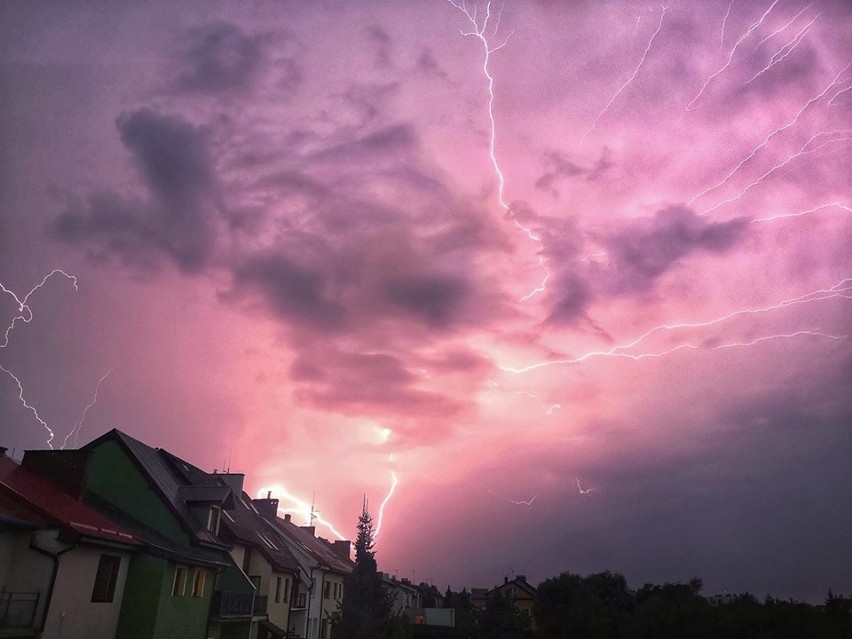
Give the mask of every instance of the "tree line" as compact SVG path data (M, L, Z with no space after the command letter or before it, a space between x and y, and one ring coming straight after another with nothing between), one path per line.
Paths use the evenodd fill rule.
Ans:
M372 520L365 507L358 524L355 568L347 580L343 602L332 623L332 639L852 639L852 599L835 595L830 589L823 606L767 597L762 601L749 594L739 595L726 602L716 604L701 595L702 580L696 577L685 583L646 584L635 590L629 588L623 575L609 571L583 576L567 572L545 580L538 587L531 613L516 607L511 599L497 594L487 597L484 606L474 605L470 592L447 589L443 595L433 585L420 584L425 607L454 608L455 628L414 625L393 613L390 595L383 589L373 550Z

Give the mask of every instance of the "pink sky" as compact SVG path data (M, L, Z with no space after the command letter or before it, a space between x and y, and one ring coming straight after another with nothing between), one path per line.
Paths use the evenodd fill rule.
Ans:
M632 2L545 2L462 5L434 2L87 5L4 3L0 6L0 70L4 99L0 214L0 310L6 326L20 313L16 303L56 267L78 279L53 276L27 300L34 319L17 322L0 354L0 444L19 449L45 447L48 432L22 403L14 376L60 446L99 392L69 444L83 443L114 427L205 467L245 472L250 489L315 503L323 519L351 537L365 492L375 515L396 477L377 548L380 568L456 586L488 586L512 571L538 581L561 571L621 570L632 585L702 576L708 588L819 599L828 589L852 591L848 531L852 525L850 299L852 295L852 128L852 11L845 1L683 2L662 6Z

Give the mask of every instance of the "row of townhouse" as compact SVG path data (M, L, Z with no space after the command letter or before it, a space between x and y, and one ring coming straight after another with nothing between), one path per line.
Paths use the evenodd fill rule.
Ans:
M45 639L250 639L288 638L330 639L330 619L343 595L344 578L352 571L349 541L330 542L316 536L313 527L295 525L288 516L278 517L277 499L253 499L243 491L243 474L209 474L167 451L149 446L115 429L77 450L26 451L19 464L0 450L0 636Z

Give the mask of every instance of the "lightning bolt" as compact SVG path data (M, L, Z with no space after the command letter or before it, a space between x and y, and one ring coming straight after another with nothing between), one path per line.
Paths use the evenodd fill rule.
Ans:
M852 62L848 63L820 93L809 100L801 107L793 119L789 122L769 133L760 144L756 147L727 174L722 180L693 197L688 203L691 205L698 199L727 183L739 170L763 148L770 142L772 138L795 125L799 119L810 106L824 97L837 83L840 77L852 64Z
M543 361L520 368L500 366L503 371L516 374L521 374L549 366L577 364L595 358L612 357L629 359L635 361L650 358L662 357L684 349L702 349L702 344L682 344L663 351L634 354L626 352L634 348L651 336L659 332L710 327L730 320L736 317L765 313L790 307L801 304L805 304L837 298L852 299L852 278L845 278L832 287L813 291L766 306L733 311L725 315L708 320L697 322L689 322L659 325L647 331L631 341L613 347L607 350L591 351L577 357ZM755 344L768 339L790 338L806 334L835 339L842 339L846 336L835 336L817 332L800 331L796 333L771 336L755 340ZM747 346L753 343L734 343L713 346L709 350L716 350L738 346Z
M700 99L710 82L726 70L730 65L733 59L735 53L740 44L756 29L760 26L772 10L779 0L774 0L770 6L757 21L752 24L748 29L736 42L729 54L727 60L723 66L707 78L699 91L686 107L687 112L694 110L694 104Z
M65 438L60 450L64 450L68 442L72 435L74 436L75 447L77 444L77 438L89 410L97 403L98 397L98 393L101 383L112 373L113 369L111 369L99 379L96 385L93 397L89 404L83 410L80 418L74 427Z
M725 205L737 201L749 191L771 175L802 155L811 154L833 144L851 141L852 137L848 135L852 130L839 130L830 132L821 132L814 135L795 153L783 161L771 168L758 178L750 183L734 196L728 199L724 200L709 208L704 210L700 215L704 215ZM830 136L839 134L845 135L848 137L842 137L824 142L813 148L807 149L813 141L822 136Z
M723 19L721 30L719 51L722 52L724 45L726 25L728 19L730 15L732 6L733 4L733 0L730 0L727 9L726 13Z
M32 310L28 304L29 298L38 290L43 287L50 278L56 275L61 275L73 282L74 290L78 290L77 278L60 269L53 269L34 287L21 299L10 289L0 282L0 291L13 297L17 305L17 313L6 328L4 332L4 339L0 349L4 349L8 346L11 333L19 320L24 323L30 323L34 316ZM0 364L0 369L12 378L18 388L18 397L25 409L29 410L48 433L47 444L52 450L52 442L55 436L54 432L40 415L35 407L29 404L25 398L22 382L14 373Z
M579 478L575 478L576 480L577 487L580 495L585 495L590 493L595 489L591 488L584 489L581 484Z
M313 515L320 524L325 527L340 540L347 539L331 523L319 516L317 512L312 510L311 506L303 500L290 493L287 489L280 485L274 485L276 486L264 488L258 491L257 496L260 498L269 493L279 494L295 507L278 507L284 512L305 516L305 524L310 524Z
M547 414L552 414L557 410L561 410L562 407L561 404L554 404L547 410Z
M664 17L666 13L666 7L663 5L660 17L659 23L656 29L653 33L644 51L638 64L627 81L622 84L595 119L589 129L582 136L577 146L577 155L579 155L580 149L584 141L592 132L601 118L605 115L609 108L617 98L635 79L644 63L656 37L662 27Z
M820 205L800 212L780 214L762 218L758 218L751 220L751 223L766 222L772 221L780 219L799 217L813 213L828 208L839 208L847 212L852 213L852 207L838 202Z
M849 86L844 88L839 91L829 100L827 104L828 106L832 106L833 103L837 97L846 92L852 89L852 85Z
M817 14L806 26L801 29L791 41L786 44L777 52L772 56L768 64L743 84L749 84L792 53L792 52L804 38L807 34L811 27L821 14Z
M784 31L788 28L804 13L814 4L810 3L798 13L787 23L782 27L773 32L758 43L755 47L755 51L763 44L775 36Z
M398 479L394 471L391 471L391 484L387 494L381 504L378 511L377 522L376 528L373 535L374 540L378 539L382 526L385 508L396 490L398 483Z
M519 500L509 499L510 502L516 505L520 505L531 506L534 501L536 500L537 496L537 494L530 499L528 500Z
M510 217L517 228L521 231L532 241L542 245L541 238L533 232L531 228L522 224L505 200L505 177L496 156L496 120L494 112L494 78L491 74L489 65L491 54L503 48L514 32L510 32L499 45L492 46L486 33L491 19L491 1L486 3L485 17L480 22L478 18L478 6L474 4L473 13L468 9L464 0L460 5L453 0L447 0L452 6L464 14L473 27L471 31L460 30L461 35L468 37L474 37L482 43L484 53L483 72L487 80L488 96L488 113L490 125L489 148L489 156L498 181L498 201L500 206ZM539 251L538 260L539 266L546 272L540 285L529 293L520 298L518 302L524 302L541 292L545 291L550 274L544 263L543 255ZM502 13L501 8L490 37L496 37Z

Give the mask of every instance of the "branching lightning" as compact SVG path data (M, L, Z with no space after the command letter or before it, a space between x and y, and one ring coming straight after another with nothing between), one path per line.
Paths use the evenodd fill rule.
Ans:
M755 51L763 44L788 28L804 13L814 4L810 3L796 14L792 19L783 26L773 32L762 40L756 45L754 49Z
M591 126L582 136L577 146L577 153L578 155L584 141L592 132L601 118L605 115L609 108L621 93L631 84L638 74L646 59L656 37L662 27L664 17L666 13L666 7L663 5L660 17L659 23L656 29L653 33L644 51L638 64L629 78L621 86L610 99L606 105L594 120Z
M80 418L64 440L61 448L63 451L72 435L74 436L74 445L77 446L78 436L89 410L97 403L98 397L98 393L101 383L112 373L113 369L111 369L99 379L96 385L93 397L89 404L83 410Z
M852 130L839 130L828 132L820 132L814 135L796 152L781 162L771 168L758 178L754 180L743 188L734 196L722 201L711 207L702 211L701 215L705 215L727 204L733 203L741 198L749 191L771 175L784 167L797 158L805 155L814 153L830 145L840 143L852 141ZM831 139L812 148L808 148L816 139L822 136L833 136L839 135L843 136L836 139Z
M640 353L627 352L658 332L711 327L730 320L736 317L766 313L798 305L838 298L852 299L852 278L846 278L831 287L813 291L766 306L733 311L725 315L704 321L667 324L656 326L629 342L614 346L608 350L590 351L576 357L543 361L520 368L500 366L503 371L516 374L521 374L549 366L577 364L596 358L613 357L637 361L650 358L659 358L684 349L698 349L719 350L726 348L747 346L772 339L791 338L807 334L834 339L842 339L847 336L830 335L817 331L799 331L794 333L766 336L752 342L734 342L711 346L700 344L684 343L665 350Z
M766 66L744 83L749 84L770 69L776 64L782 61L791 54L794 49L798 46L810 30L810 28L819 17L820 13L815 17L797 33L795 37L772 56L769 62Z
M378 511L376 528L374 532L374 540L377 540L382 527L385 509L396 489L398 484L398 479L394 471L391 471L391 484L389 490L381 504Z
M288 507L278 506L284 512L304 516L306 526L314 518L325 527L340 540L347 539L331 523L321 517L317 511L313 510L312 506L303 500L293 495L285 488L281 485L277 485L272 487L264 488L258 491L258 497L262 497L270 492L281 496L294 506Z
M538 495L534 495L531 499L525 500L519 500L509 499L510 502L516 505L520 505L531 506L534 501L536 500L537 496Z
M822 210L830 208L838 208L852 214L852 207L841 203L835 202L833 203L824 204L802 211L791 213L779 214L761 218L752 219L751 223L767 222L781 219L801 217Z
M760 26L778 2L780 0L774 0L770 6L757 21L752 24L748 29L736 42L734 46L731 50L725 63L722 67L708 77L695 97L690 101L685 110L688 112L695 109L694 105L700 98L712 80L716 78L728 68L731 64L735 53L740 44L756 29Z
M837 83L840 77L852 64L852 61L846 65L820 93L809 100L802 106L791 121L775 129L766 136L762 142L758 145L744 158L724 177L718 182L691 198L688 203L691 205L698 199L727 183L738 171L777 135L794 126L809 107L824 97Z
M452 6L464 14L472 26L472 31L460 30L461 34L466 37L471 36L477 38L482 44L484 52L483 72L487 80L488 92L488 112L490 125L489 148L489 154L498 182L498 201L500 206L511 218L516 227L520 230L531 240L541 245L541 238L533 232L531 228L526 226L520 222L505 200L505 177L496 156L496 119L494 113L494 79L489 69L490 55L504 47L514 32L510 32L499 45L492 45L488 39L497 36L502 10L500 11L490 36L486 34L491 18L491 1L486 3L485 15L481 22L478 19L478 8L475 4L472 13L464 1L460 4L452 0L447 0ZM520 298L520 302L526 301L541 292L545 291L550 274L545 265L543 255L539 252L538 261L545 273L542 283L529 293Z
M14 298L18 308L17 313L6 328L4 332L4 339L0 349L5 349L8 345L10 335L19 320L25 323L30 323L34 317L32 310L28 304L29 298L38 290L44 286L49 279L55 275L61 275L70 280L73 284L75 291L78 291L77 278L60 269L54 269L43 278L41 282L34 287L21 299L0 281L0 290ZM24 396L24 390L21 380L11 371L0 364L0 369L12 378L18 388L18 398L25 409L29 410L48 433L46 444L52 449L52 442L55 436L54 432L47 423L39 414L37 409L28 403Z
M581 484L579 478L575 478L576 480L577 487L580 495L586 495L590 493L595 489L592 488L588 488L584 489Z
M722 23L721 30L719 51L722 52L724 46L725 36L726 27L727 21L730 15L732 6L733 4L733 0L730 0Z

